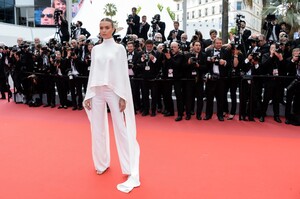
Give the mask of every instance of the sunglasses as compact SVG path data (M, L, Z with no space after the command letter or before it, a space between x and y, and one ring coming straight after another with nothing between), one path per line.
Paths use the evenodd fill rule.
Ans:
M41 18L47 17L48 18L53 18L53 14L41 14Z

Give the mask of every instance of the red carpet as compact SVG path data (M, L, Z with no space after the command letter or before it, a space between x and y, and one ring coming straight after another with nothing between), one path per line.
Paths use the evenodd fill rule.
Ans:
M226 121L222 123L215 119L208 121L197 121L194 117L191 121L174 122L174 118L166 118L159 115L153 118L137 116L138 139L141 147L141 161L140 165L141 181L141 187L133 190L130 194L121 193L116 188L117 183L124 182L125 178L121 173L113 136L111 140L112 156L111 168L103 175L96 175L92 162L89 124L84 111L61 110L41 107L37 108L30 108L22 104L9 103L2 100L0 104L0 155L1 159L0 168L0 199L105 199L109 198L154 199L247 199L300 199L300 134L299 127L275 123L270 116L265 123L255 122Z

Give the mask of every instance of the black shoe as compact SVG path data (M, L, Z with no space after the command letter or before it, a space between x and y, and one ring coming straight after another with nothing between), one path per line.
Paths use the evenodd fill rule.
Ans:
M191 111L191 115L195 115L195 112L193 111Z
M64 104L63 108L66 109L69 107L65 105Z
M238 119L241 121L247 121L246 116L242 116Z
M286 125L291 124L291 121L287 119L285 120L285 124L288 124Z
M154 113L153 111L151 114L151 117L155 117L156 115L155 111Z
M218 120L220 121L224 121L224 117L222 116L218 116Z
M261 116L259 120L260 122L264 122L265 120L263 116Z
M210 116L206 116L205 115L204 120L210 120L212 118Z
M165 110L163 111L162 112L163 116L164 115L168 113L168 112L169 111Z
M277 116L278 117L274 117L274 121L276 121L278 123L282 123L281 119Z
M78 109L76 108L78 107L73 107L72 109L73 111Z
M51 105L47 104L42 107L51 107L49 106Z
M165 117L174 116L174 113L166 112L164 115Z
M63 105L61 105L57 107L59 108L57 109L61 109L64 108Z
M55 108L55 104L51 104L51 108Z
M78 110L83 110L83 108L84 107L80 106L79 105Z
M253 117L249 117L249 121L255 122L255 119Z
M149 112L144 112L143 111L142 116L146 116L149 115Z
M191 119L191 115L186 115L185 120L190 120Z
M200 114L197 114L196 118L198 119L196 120L202 120L202 118Z
M176 121L181 121L182 120L182 116L178 116L175 120Z
M157 109L158 114L159 113L162 113L162 110L161 109Z

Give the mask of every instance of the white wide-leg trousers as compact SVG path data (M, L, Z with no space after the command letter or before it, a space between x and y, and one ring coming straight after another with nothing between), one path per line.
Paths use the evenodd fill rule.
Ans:
M96 96L92 97L91 107L92 105L90 121L91 122L92 142L92 152L95 169L99 171L103 171L107 169L110 165L110 146L109 133L108 118L107 109L106 102L110 109L113 125L117 149L122 171L123 174L134 175L135 180L139 181L139 147L135 136L127 131L125 120L125 116L123 112L120 112L119 105L120 97L113 92L113 90L106 86L100 86L96 88Z

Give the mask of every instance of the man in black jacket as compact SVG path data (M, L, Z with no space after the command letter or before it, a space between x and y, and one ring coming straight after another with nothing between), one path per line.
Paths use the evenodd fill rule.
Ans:
M210 49L208 49L206 53L207 55L207 67L209 75L209 78L207 78L206 89L207 96L206 113L204 120L210 120L213 114L213 103L214 97L216 97L217 105L217 112L218 120L220 121L224 121L223 114L224 93L225 87L225 83L224 78L227 77L227 60L228 56L227 55L228 53L226 49L222 48L222 39L220 38L216 38L213 43L214 44L214 48Z
M126 32L127 36L129 34L133 34L137 35L139 34L140 22L140 18L136 13L137 10L134 6L132 9L132 14L128 16L128 19L126 21L128 25L127 34Z
M178 116L175 120L176 121L181 121L182 119L184 110L183 93L182 94L183 84L181 79L183 76L183 66L185 61L184 56L181 52L180 54L179 44L176 42L172 42L170 47L172 51L165 50L163 51L164 55L164 59L163 78L167 80L164 83L164 93L163 93L166 112L164 115L166 116L170 116L174 115L174 110L172 96L172 82L169 80L173 80L173 83L176 97Z
M145 43L145 47L146 45L145 51L140 52L138 57L137 66L141 72L142 82L142 91L143 111L142 116L150 115L149 114L150 105L149 98L149 90L151 90L151 117L156 116L157 93L157 89L155 80L160 70L160 66L159 62L161 62L159 59L160 56L159 53L154 51L153 48L154 45L152 40L147 40Z
M175 41L178 42L181 40L181 36L184 32L184 31L179 29L179 23L178 21L174 21L174 29L170 31L169 36L168 34L167 40L171 42Z
M77 21L76 26L76 27L72 32L72 39L74 39L78 40L78 39L80 35L84 35L87 39L89 38L91 34L84 28L82 28L82 24L83 25L81 21Z
M146 41L148 38L148 32L150 28L150 26L147 21L147 17L145 15L143 16L142 17L142 21L139 25L139 32L138 36L139 38L143 38Z

